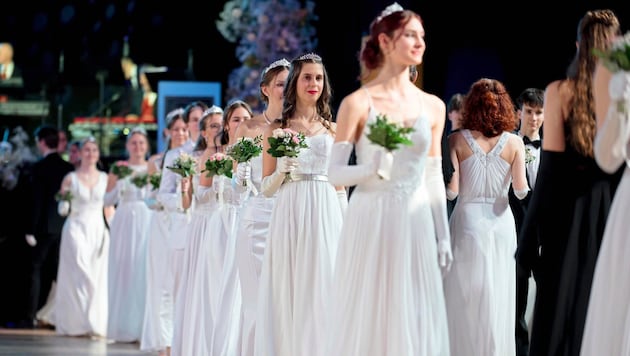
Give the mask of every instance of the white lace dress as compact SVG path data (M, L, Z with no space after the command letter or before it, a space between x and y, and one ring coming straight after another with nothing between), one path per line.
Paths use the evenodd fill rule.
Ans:
M151 212L144 201L148 187L137 188L128 177L118 182L119 188L112 191L115 196L105 199L116 204L116 212L111 222L110 229L109 277L108 290L109 296L108 327L107 338L121 342L129 342L140 340L144 315L146 292L146 262L147 241ZM136 166L130 165L135 175L147 174L147 165Z
M104 198L107 182L107 174L103 172L99 173L98 183L90 189L82 184L74 171L71 175L71 185L70 190L74 197L71 203L71 211L63 226L61 241L59 265L54 310L54 319L57 334L75 336L88 334L93 335L106 336L107 327L108 303L107 296L109 240L109 234L106 228L103 214Z
M326 356L446 356L450 355L446 313L433 219L424 183L424 170L431 139L431 130L426 116L419 116L415 123L411 147L404 146L395 151L391 179L387 182L376 177L356 186L350 198L341 235L336 264L329 334L331 344ZM371 161L377 148L363 134L355 146L358 164ZM373 122L378 113L371 107L367 122Z
M514 334L516 299L516 277L515 268L516 234L515 221L508 202L508 191L512 180L510 163L499 157L511 133L503 133L494 147L486 154L476 142L468 129L461 132L474 154L459 164L460 178L458 200L450 219L450 225L454 261L444 281L452 355L515 356L515 338Z
M326 342L328 324L326 319L330 305L330 294L336 253L342 222L342 214L335 188L327 180L307 179L284 183L278 190L270 222L270 228L261 273L255 341L255 354L259 356L299 356L321 355ZM298 157L299 166L294 173L303 177L326 177L333 137L326 133L305 138L309 148L302 151Z

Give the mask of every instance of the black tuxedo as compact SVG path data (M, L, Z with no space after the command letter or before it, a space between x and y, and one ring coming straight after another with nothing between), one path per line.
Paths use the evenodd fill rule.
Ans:
M50 288L52 281L56 279L59 256L59 249L61 232L65 219L58 214L55 194L59 191L64 177L70 172L74 170L74 166L61 158L59 154L55 152L47 155L33 165L29 181L31 190L30 208L32 217L25 230L26 234L33 234L37 240L37 245L32 248L32 260L30 301L27 318L34 321L37 310L43 305L46 295L39 292L43 290L47 292Z

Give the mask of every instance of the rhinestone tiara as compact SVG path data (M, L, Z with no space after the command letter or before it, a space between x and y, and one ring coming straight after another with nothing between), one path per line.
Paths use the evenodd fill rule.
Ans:
M376 22L380 22L383 18L388 16L395 12L403 11L404 9L403 7L396 2L394 2L394 3L386 7L380 14L376 19Z
M322 60L322 58L318 55L314 53L307 53L309 54L305 54L297 58L297 61L310 60L318 61L321 62Z
M221 107L214 105L211 106L211 107L207 109L203 112L202 117L204 117L213 114L223 114L223 110Z
M283 58L278 60L277 60L272 63L263 70L263 74L267 73L270 70L277 67L281 66L286 67L290 67L290 63L287 59Z
M185 110L184 109L180 107L181 108L177 108L169 112L166 117L167 122L178 116L183 116L185 112Z

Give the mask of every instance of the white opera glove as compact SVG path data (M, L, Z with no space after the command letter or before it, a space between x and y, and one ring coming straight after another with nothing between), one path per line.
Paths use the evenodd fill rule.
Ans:
M425 170L425 179L426 191L431 209L437 239L438 255L439 264L442 269L443 273L449 271L453 258L451 249L450 234L448 223L446 201L446 190L444 184L442 168L442 157L428 157Z
M28 245L32 247L36 246L37 245L37 241L33 234L26 234L25 237L25 239Z
M336 191L340 207L342 212L342 216L345 216L348 206L348 197L345 189L341 189L343 190L338 190Z
M348 162L353 148L353 144L347 141L333 143L328 170L328 176L330 183L336 186L353 186L361 183L375 176L377 168L377 158L380 159L380 154L376 154L375 155L375 161L353 165L349 165Z
M270 175L263 178L261 184L261 189L263 194L267 197L272 197L277 191L283 183L287 175L294 171L298 167L299 163L296 157L278 157L276 164L276 170Z
M65 217L69 214L71 205L69 201L65 200L62 200L58 202L57 212L58 211L59 216Z
M235 190L239 192L243 192L244 190L238 188L246 188L245 190L251 191L254 196L258 195L258 191L253 182L251 178L251 164L248 160L247 162L241 162L237 164L236 174L235 172L233 179Z
M393 165L394 157L392 151L378 150L375 154L374 160L377 166L377 173L380 178L384 180L390 180L391 176L391 173Z
M618 71L613 73L609 82L609 87L608 85L610 99L614 102L625 101L630 100L630 72L626 71Z
M627 146L630 139L630 126L628 113L624 113L619 111L615 102L611 102L604 122L601 127L597 130L594 142L594 156L597 163L602 170L608 173L614 173L627 158Z
M104 205L107 206L113 206L117 204L119 200L121 192L123 191L123 187L124 181L125 180L119 179L111 191L105 193L104 200Z

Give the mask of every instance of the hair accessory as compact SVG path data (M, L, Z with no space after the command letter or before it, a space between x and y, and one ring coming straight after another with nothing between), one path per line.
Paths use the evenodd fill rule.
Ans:
M184 109L180 107L181 108L177 108L169 112L166 116L166 121L168 122L172 121L175 118L179 116L183 116L185 112L185 110Z
M314 53L307 53L309 54L305 54L297 58L297 61L310 60L322 62L322 58L318 55Z
M141 135L147 136L147 132L145 128L141 126L136 126L130 131L129 135L132 135L136 133L143 134Z
M283 58L278 60L277 60L272 63L263 70L263 75L272 69L281 66L286 67L290 67L290 63L287 59Z
M403 11L405 9L396 2L394 2L394 3L386 7L376 19L376 22L380 22L383 18L388 16L395 12Z
M211 107L207 109L203 112L202 117L204 117L213 114L223 114L223 110L221 107L214 105L211 106Z

